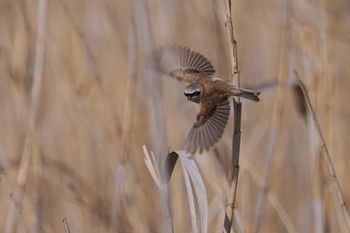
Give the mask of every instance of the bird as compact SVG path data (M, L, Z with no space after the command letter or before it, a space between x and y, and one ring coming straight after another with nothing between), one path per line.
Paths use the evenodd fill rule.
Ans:
M184 94L187 100L200 105L196 119L185 140L183 147L187 152L193 154L199 151L200 155L203 151L207 151L219 141L223 134L229 118L230 112L230 107L229 98L233 96L237 96L258 102L260 92L242 88L235 86L228 81L214 76L215 70L210 61L203 55L190 49L189 47L181 45L173 45L158 49L154 54L154 64L157 70L161 73L174 78L181 82L184 82L188 84L184 90Z

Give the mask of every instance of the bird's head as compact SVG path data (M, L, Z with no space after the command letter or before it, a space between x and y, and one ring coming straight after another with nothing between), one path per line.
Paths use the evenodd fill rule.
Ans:
M193 83L189 85L185 88L184 94L187 98L187 100L194 102L198 104L200 101L200 96L202 88L201 85L194 83Z

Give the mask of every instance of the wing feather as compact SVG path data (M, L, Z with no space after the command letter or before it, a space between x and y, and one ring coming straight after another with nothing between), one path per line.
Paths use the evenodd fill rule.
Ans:
M191 73L203 73L208 75L212 75L215 73L215 69L209 60L201 54L191 50L187 46L172 45L174 46L167 47L160 50L155 53L155 61L157 69L161 72L169 75L181 81L185 81L184 76Z
M230 107L229 102L227 96L221 100L218 106L213 107L211 111L205 114L199 113L196 121L193 126L185 141L184 148L186 150L190 153L194 154L198 149L200 154L205 150L209 149L222 137L223 133L228 121L230 112Z

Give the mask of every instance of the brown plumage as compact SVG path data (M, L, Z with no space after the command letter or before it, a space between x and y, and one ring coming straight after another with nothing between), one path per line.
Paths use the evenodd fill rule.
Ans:
M238 96L258 102L260 92L236 87L229 82L222 79L213 77L215 70L211 63L202 55L184 46L172 46L159 51L155 54L157 69L161 72L167 74L175 78L179 81L185 82L190 84L186 88L184 93L187 99L200 105L200 109L197 118L184 143L184 149L190 153L194 153L199 149L200 154L205 150L209 150L222 136L225 128L228 121L230 112L229 97L234 96Z

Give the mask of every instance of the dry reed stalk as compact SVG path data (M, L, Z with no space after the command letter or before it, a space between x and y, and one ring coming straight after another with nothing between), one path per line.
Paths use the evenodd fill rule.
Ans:
M120 205L122 194L122 188L123 188L126 171L126 165L124 161L123 161L117 166L115 174L115 185L113 199L111 211L111 215L110 232L114 232L116 230L114 229L118 229L118 219L117 217L121 204Z
M274 209L281 220L287 232L293 233L297 233L298 232L295 225L293 223L286 210L275 195L272 193L267 192L266 195L267 199L271 205ZM242 160L241 163L242 167L244 167L250 175L260 187L263 187L264 181L262 176L258 170L256 168L250 161L246 160Z
M305 86L299 76L296 70L294 70L295 75L303 92L306 102L311 114L313 123L317 133L319 140L321 143L321 148L324 162L326 163L329 174L333 185L334 191L339 203L339 206L341 209L347 229L348 232L350 232L350 220L349 215L347 211L346 206L340 185L335 173L334 167L329 154L327 145L326 144L317 118L312 105L307 91Z
M322 100L322 108L326 113L322 115L325 122L324 134L326 137L326 141L331 142L333 141L332 121L332 114L331 107L334 106L333 101L333 96L331 96L333 85L333 79L330 75L331 70L330 69L331 65L329 61L329 54L331 50L330 48L327 11L327 3L324 1L318 1L315 6L318 18L315 28L318 38L319 44L313 55L315 60L320 60L315 65L316 72L315 73L315 82L313 86L316 92L320 89L324 94ZM316 232L323 232L326 230L325 221L325 209L324 209L322 184L323 173L319 166L320 166L323 161L321 160L316 139L315 135L317 134L312 122L312 116L308 116L309 137L311 152L311 158L312 160L310 165L313 182L312 184L313 204L313 208L315 223L315 228ZM322 82L316 79L317 77L322 79Z
M64 226L64 232L66 233L70 233L70 229L69 226L68 221L65 217L62 221Z
M143 61L143 68L141 73L142 77L142 82L145 100L149 106L148 109L148 116L151 134L152 143L156 154L164 154L167 150L167 144L164 119L163 99L159 96L160 90L159 80L155 71L147 67L153 61ZM150 20L148 4L147 2L139 0L133 0L133 11L135 19L135 23L139 49L144 58L148 58L150 60L154 47L152 31Z
M149 61L144 61L143 68L141 72L143 89L143 96L145 99L148 106L148 115L150 134L151 134L152 146L157 155L158 164L163 167L165 163L165 157L160 155L166 154L167 146L166 131L163 103L163 99L159 96L160 90L157 74L154 70L147 67L145 67L154 61L151 60ZM154 48L152 31L149 12L148 1L138 0L132 0L132 9L134 17L136 30L138 41L138 46L142 55L146 55L145 58L150 58ZM171 215L171 207L168 188L159 191L159 200L162 218L159 221L160 232L173 232L173 225ZM150 67L153 67L152 63Z
M319 41L320 45L318 47L319 50L318 53L320 56L321 61L319 67L320 65L320 70L321 74L319 75L323 78L323 83L322 83L325 95L324 100L322 100L322 104L326 110L325 119L326 125L324 133L326 137L326 141L333 142L332 119L332 115L331 106L334 106L333 101L333 96L331 95L333 90L333 78L330 74L332 73L331 68L332 67L330 59L330 53L332 50L331 46L331 41L329 37L329 30L327 14L327 4L325 0L317 2L317 6L319 13L319 19L317 23L318 27L316 30L319 32ZM331 142L328 146L332 152L331 148L332 144Z
M32 161L32 165L34 184L33 183L34 189L34 195L33 200L34 198L35 212L35 228L34 232L41 232L42 230L42 181L43 174L42 163L42 158L40 153L36 145L32 150L32 155L33 159Z
M230 191L228 201L230 204L226 214L224 226L226 232L230 233L232 226L234 227L235 232L238 232L237 224L233 224L234 217L234 213L236 197L238 183L239 169L239 157L241 137L241 121L242 105L238 96L237 101L233 98L234 124L234 129L232 143L232 166ZM224 0L225 12L225 26L227 30L229 41L230 54L232 82L237 82L237 86L240 87L240 75L238 65L237 43L234 36L233 23L231 13L232 10L231 5L231 0Z
M128 58L128 65L129 77L127 80L126 92L125 97L123 122L122 126L121 143L119 154L121 158L120 162L117 167L115 177L115 186L111 217L112 215L110 229L111 233L114 229L118 229L117 213L120 207L120 200L125 174L125 166L128 160L131 138L132 134L131 133L135 102L135 89L137 77L136 69L137 65L137 40L136 36L135 20L131 19L129 30Z
M281 128L282 120L284 109L283 102L284 104L284 95L286 87L285 82L288 70L287 54L287 50L289 35L290 23L288 19L288 3L282 3L283 6L282 11L282 21L280 35L279 59L278 82L278 86L276 95L276 99L274 104L271 123L271 127L268 144L267 151L267 158L265 162L265 167L263 175L263 182L258 198L257 205L254 218L253 227L253 232L257 233L260 229L260 225L262 217L262 213L265 203L266 199L266 195L268 191L270 179L270 173L272 165L273 159L277 152L278 141Z
M314 222L313 223L315 232L321 233L325 232L325 219L324 190L322 186L324 175L321 168L322 160L320 157L320 153L317 141L317 134L312 122L312 118L311 114L308 114L306 100L299 85L301 98L299 99L304 102L305 108L305 116L307 128L308 139L310 159L309 168L310 169L311 185L312 203L311 201ZM308 49L302 50L303 64L303 69L312 77L309 82L313 83L312 88L312 92L316 94L319 89L320 83L319 78L325 77L326 67L329 64L325 64L326 58L325 48L328 43L325 43L326 29L324 2L319 0L313 7L317 17L317 21L313 24L315 33L318 34L317 40L319 44L315 50L313 44L308 43L307 37L305 35L303 46ZM305 58L309 57L315 61L316 61L312 67ZM322 102L322 106L324 106L326 101L325 98ZM318 95L314 95L315 101Z
M184 151L176 151L176 153L179 157L181 161L186 187L189 203L191 215L191 220L193 232L196 233L198 232L198 226L200 233L207 233L207 229L208 221L207 223L208 213L208 202L205 187L195 162L194 161L192 155L188 154ZM199 224L197 224L197 216L195 206L194 194L195 194L197 201ZM192 184L194 190L192 192Z
M135 19L131 19L131 22L129 30L128 58L128 64L129 78L127 79L126 94L125 93L126 98L125 98L123 122L122 126L123 128L121 142L121 148L120 155L123 161L128 156L129 150L129 144L131 137L132 122L134 110L135 100L135 84L137 79L137 75L136 71L137 67L137 37L135 25Z
M31 92L31 104L28 122L28 127L27 132L25 138L24 146L17 178L15 190L13 194L13 197L20 205L24 186L26 182L28 172L32 153L33 141L35 137L35 126L39 105L39 100L41 88L45 46L44 47L45 31L46 22L47 0L40 0L38 3L37 30L36 47L35 55L34 72L32 87ZM6 224L5 233L9 233L13 232L14 227L16 223L16 213L17 209L16 205L12 204L9 209Z
M325 111L324 118L325 123L324 134L328 143L328 147L331 154L332 154L333 138L333 129L332 125L333 119L333 114L332 107L334 107L333 85L333 78L330 74L332 73L331 67L332 67L330 54L332 50L331 46L331 42L329 34L329 25L327 9L327 4L325 0L322 0L317 3L319 18L317 25L317 30L319 34L319 42L318 53L320 56L320 76L324 82L319 84L323 86L324 94L324 99L322 99L322 106ZM322 183L324 176L321 166L323 163L317 143L314 139L314 145L317 154L314 172L315 176L314 178L317 183L315 189L315 194L317 195L318 201L314 203L315 212L315 226L318 232L322 233L326 231L325 223L324 204L322 199L324 195L322 187ZM312 126L312 117L308 117L311 128ZM314 131L314 136L316 133ZM318 137L316 135L315 139Z
M22 209L21 207L15 198L13 193L11 191L3 175L4 174L0 174L0 177L4 187L7 193L11 200L13 205L15 206L17 211L18 211L22 225L24 226L25 232L27 232L26 222L25 221Z
M237 43L234 36L233 23L231 13L232 9L231 4L231 0L224 0L225 12L225 26L227 29L229 39L230 57L231 64L231 68L232 74L231 72L233 83L235 80L235 76L237 76L237 80L236 78L238 88L240 85L240 78L238 66L238 65ZM239 102L239 98L238 96L238 101L236 102Z
M160 190L166 189L171 177L174 168L177 161L179 159L182 166L183 175L185 182L190 211L192 230L195 233L207 233L208 217L208 203L207 196L204 184L192 155L184 151L176 151L169 153L166 157L166 170L162 172L160 171L161 169L154 158L153 152L151 150L151 155L147 150L146 146L143 146L144 156L145 162L150 173L153 179L157 185ZM200 221L197 224L197 218ZM195 206L199 209L196 211ZM196 196L196 200L195 202L194 196ZM166 175L164 178L164 174Z
M325 215L325 210L324 206L323 201L324 194L322 188L322 183L323 173L321 167L322 160L321 160L319 151L317 143L317 134L312 122L312 118L311 114L306 114L307 127L308 135L308 140L310 151L310 166L311 182L312 202L312 206L314 217L315 232L319 233L323 233L325 229L325 223L324 219ZM302 97L305 102L305 105L307 105L302 89L300 88L302 93Z
M313 150L318 146L310 140L315 134L314 130L310 127L312 119L308 119L309 133L308 131L309 139L309 143L311 148L310 153L311 158L310 167L311 176L312 182L311 180L312 198L312 204L314 219L315 232L320 233L325 233L325 220L324 222L325 214L325 209L323 201L324 195L322 183L323 181L323 175L322 168L321 164L322 162L319 151ZM317 139L317 136L313 137Z

